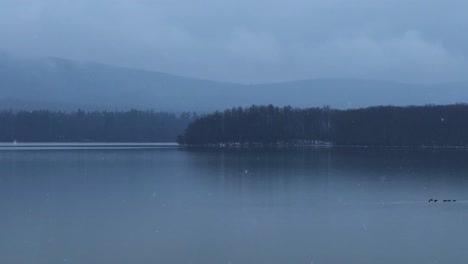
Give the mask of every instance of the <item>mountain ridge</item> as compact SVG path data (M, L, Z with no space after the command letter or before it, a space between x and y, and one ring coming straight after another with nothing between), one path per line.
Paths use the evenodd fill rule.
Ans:
M296 107L314 107L327 105L340 109L355 108L379 105L414 105L464 103L468 101L468 85L461 83L439 84L413 84L394 81L367 80L344 78L322 78L291 81L254 84L244 84L178 76L168 73L128 67L124 67L52 57L36 59L24 58L19 59L0 52L0 108L24 108L26 104L13 102L29 102L47 108L48 103L53 110L59 110L65 106L80 106L98 109L152 109L160 111L192 111L205 112L240 106L249 106L255 104L272 104L280 106L289 105Z

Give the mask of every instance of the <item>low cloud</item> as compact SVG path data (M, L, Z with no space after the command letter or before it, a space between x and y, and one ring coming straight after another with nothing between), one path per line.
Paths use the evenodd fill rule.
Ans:
M468 64L463 56L452 54L439 43L431 42L422 38L420 34L414 31L408 31L401 35L382 39L377 39L364 35L359 35L354 37L334 39L318 45L293 47L289 50L296 51L293 55L294 59L294 66L298 69L309 69L309 72L303 72L302 75L310 75L316 77L344 77L374 79L383 79L416 82L463 81L465 77L463 72L467 69Z
M468 25L468 20L463 11L468 8L468 2L459 0L449 2L416 0L410 2L401 0L387 1L358 0L354 1L256 0L221 1L161 0L157 1L141 0L0 0L0 49L15 54L33 56L54 56L150 69L194 77L243 82L277 81L326 77L342 77L422 82L468 81L464 73L467 69L468 37L461 34Z

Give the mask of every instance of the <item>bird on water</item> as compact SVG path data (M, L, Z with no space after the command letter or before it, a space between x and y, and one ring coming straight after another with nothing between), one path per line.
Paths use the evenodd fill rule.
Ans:
M446 199L442 200L442 202L455 202L458 200L454 199ZM432 198L428 200L429 204L431 202L438 202L438 200L436 199L432 199Z

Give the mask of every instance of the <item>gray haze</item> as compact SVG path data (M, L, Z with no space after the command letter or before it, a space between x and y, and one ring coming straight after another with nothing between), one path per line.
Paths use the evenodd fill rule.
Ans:
M464 74L468 69L468 35L464 33L468 25L468 1L408 0L357 0L353 1L337 0L320 1L306 0L242 0L230 1L208 0L35 0L0 0L0 49L15 55L47 57L52 56L141 68L192 77L239 82L267 82L329 77L369 79L380 79L418 83L468 81L468 75Z
M75 110L79 108L89 110L107 110L135 108L168 111L192 111L205 112L240 106L249 106L253 104L272 104L280 106L289 105L297 107L320 107L326 105L336 108L353 108L380 105L415 105L464 103L468 102L467 85L452 83L433 85L412 84L386 81L332 78L326 78L287 82L256 84L251 85L189 78L157 72L91 63L85 63L57 58L37 59L22 59L0 54L0 109L18 109L29 110L40 109L63 110Z

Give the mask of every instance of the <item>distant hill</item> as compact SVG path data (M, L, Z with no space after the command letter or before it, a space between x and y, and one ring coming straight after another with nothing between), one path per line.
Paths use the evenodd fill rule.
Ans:
M247 85L188 78L157 72L92 63L87 63L57 58L33 59L16 58L0 53L0 109L13 108L47 108L55 110L64 110L82 108L94 110L139 108L169 111L199 111L203 112L239 106L248 106L254 104L290 105L299 107L320 106L328 105L341 109L363 107L375 105L444 104L468 102L468 85L460 84L420 85L393 82L346 79L318 79L278 83L255 84Z

